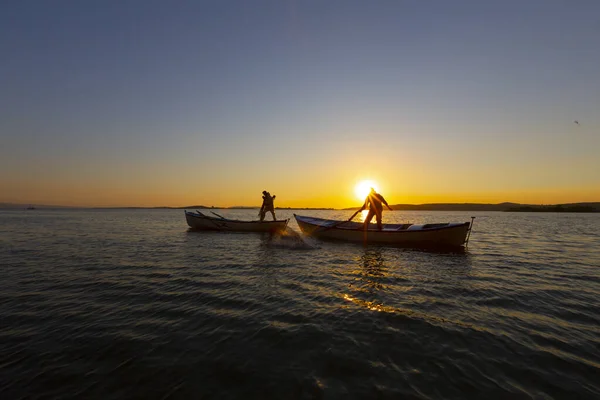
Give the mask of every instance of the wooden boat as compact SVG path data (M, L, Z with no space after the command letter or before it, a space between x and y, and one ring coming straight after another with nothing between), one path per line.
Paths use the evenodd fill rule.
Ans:
M442 223L417 225L411 224L382 224L382 231L377 230L376 224L371 224L367 231L363 231L363 223L346 221L331 220L293 214L301 230L306 234L317 238L357 242L392 244L406 246L429 247L461 247L467 243L473 221L461 223Z
M271 232L285 229L289 220L290 219L273 221L247 221L227 219L215 213L216 217L209 216L204 214L199 211L195 212L185 211L186 220L191 229L200 230L234 231L243 232Z

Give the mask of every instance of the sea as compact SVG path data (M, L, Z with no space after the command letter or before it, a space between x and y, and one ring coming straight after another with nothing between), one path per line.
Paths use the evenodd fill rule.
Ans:
M302 235L292 213L342 220L350 217L352 211L324 210L277 210L277 217L291 219L283 234L196 232L188 229L182 209L39 209L0 211L0 399L518 399L600 399L600 214L492 212L384 211L384 222L407 223L467 222L476 216L468 245L464 251L441 251L321 241ZM257 210L214 210L208 210L229 218L256 219Z

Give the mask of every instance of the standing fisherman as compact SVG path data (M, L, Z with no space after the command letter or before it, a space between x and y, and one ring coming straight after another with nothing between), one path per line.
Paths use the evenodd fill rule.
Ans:
M263 190L262 194L263 202L260 211L259 210L260 221L263 221L267 212L271 212L274 222L276 219L274 211L274 200L276 196L277 195L272 195L268 192Z
M376 192L374 188L371 188L370 192L361 208L361 211L369 208L369 212L364 222L364 230L366 231L370 222L374 216L376 216L377 226L378 230L382 230L382 219L383 203L391 211L393 211L386 201L383 196Z

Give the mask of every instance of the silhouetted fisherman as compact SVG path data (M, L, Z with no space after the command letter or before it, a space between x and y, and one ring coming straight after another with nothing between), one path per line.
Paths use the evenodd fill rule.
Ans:
M276 219L274 211L274 200L276 196L272 195L268 192L263 190L262 194L263 202L260 211L259 210L260 221L263 221L267 212L271 212L274 222Z
M367 230L370 222L374 216L376 216L377 226L377 230L382 230L382 219L383 203L391 211L393 211L389 206L387 202L381 194L377 193L374 188L371 188L370 192L361 208L361 211L368 208L369 212L364 222L364 230Z

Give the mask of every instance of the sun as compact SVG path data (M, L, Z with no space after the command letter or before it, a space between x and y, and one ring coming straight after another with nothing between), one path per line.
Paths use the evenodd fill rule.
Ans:
M365 199L370 192L371 188L374 188L376 192L380 189L378 189L378 184L375 182L371 180L364 180L357 183L354 189L356 197L361 200L365 200Z

